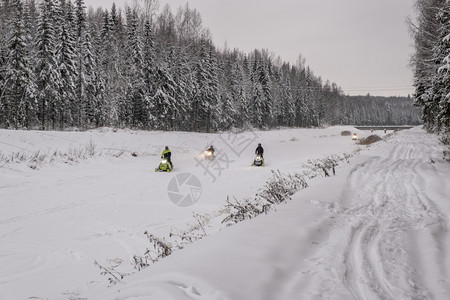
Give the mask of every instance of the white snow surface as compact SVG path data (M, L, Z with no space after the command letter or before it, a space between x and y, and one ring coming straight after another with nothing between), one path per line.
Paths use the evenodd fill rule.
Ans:
M387 135L377 132L385 140L369 146L358 145L348 136L341 136L341 131L348 130L362 137L372 134L349 127L331 127L323 129L285 129L234 134L209 134L101 129L85 132L0 131L0 300L31 299L273 299L450 299L450 164L442 160L443 147L434 136L417 127ZM302 166L307 160L351 153L350 163L343 162L337 167L335 176L308 179L309 187L299 191L288 201L267 214L226 227L217 216L226 203L227 196L239 199L254 195L271 176L271 169L287 173L302 173ZM173 228L185 228L194 222L193 212L212 216L213 221L206 229L208 236L139 271L132 267L132 255L142 255L150 245L144 231L166 238ZM203 185L200 200L190 207L178 207L170 201L167 191L170 179L185 172L195 175ZM221 172L211 167L208 175L198 163L202 158L200 153L211 144L219 149L216 160L221 163ZM113 261L123 261L119 271L129 274L116 284L111 284L94 263L109 267ZM154 172L164 145L171 147L175 169L170 173ZM250 167L258 141L265 149L266 167ZM41 156L41 162L29 158L37 153Z

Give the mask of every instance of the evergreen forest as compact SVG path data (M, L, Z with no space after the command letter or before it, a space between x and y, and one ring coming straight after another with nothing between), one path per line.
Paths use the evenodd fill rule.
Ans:
M311 70L300 55L295 65L287 62L264 48L245 53L237 49L220 48L213 44L210 31L203 26L200 13L186 4L174 11L168 5L156 11L156 0L148 0L132 7L118 8L114 3L110 8L88 9L83 0L0 0L0 127L13 129L82 130L106 126L150 130L175 130L209 132L237 129L267 129L281 127L313 127L341 124L364 125L416 125L421 123L421 111L413 106L411 97L398 97L346 96L338 84L323 79ZM428 127L448 126L448 96L446 102L430 96L431 81L418 82L415 102L424 105L424 120ZM441 54L443 64L423 69L416 67L416 74L431 73L445 78L432 80L448 89L447 62ZM449 42L442 33L436 43L443 46ZM446 2L435 0L422 0L422 2Z

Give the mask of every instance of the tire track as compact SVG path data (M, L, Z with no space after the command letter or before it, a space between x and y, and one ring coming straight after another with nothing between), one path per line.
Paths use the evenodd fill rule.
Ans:
M450 294L448 286L437 283L431 287L419 271L424 269L431 274L437 268L440 278L448 278L448 264L442 264L442 259L448 263L448 239L443 238L443 234L448 232L448 219L420 189L427 186L427 180L422 173L423 167L430 163L429 154L433 149L425 143L421 142L411 133L404 133L398 143L389 145L390 150L386 158L375 157L356 167L349 177L348 185L342 197L351 197L338 200L342 208L338 213L344 218L340 225L346 226L348 234L347 246L343 254L345 269L342 281L355 299L433 299L433 291L438 288L444 293ZM429 226L437 226L437 230L426 238L434 244L437 254L431 267L427 266L428 260L421 262L419 257L411 252L411 236Z
M83 205L87 203L83 202L81 203L69 203L64 205L51 208L40 211L38 211L24 215L22 215L6 219L0 220L0 225L8 224L12 223L19 222L30 219L31 218L43 216L56 213L62 211L68 210L72 210L72 209Z
M389 172L386 172L385 164L382 159L378 158L369 160L364 169L373 171L361 176L357 172L353 173L354 181L350 184L349 189L356 191L361 190L354 195L359 199L365 199L366 201L355 207L351 207L344 212L351 225L349 241L344 257L345 272L344 277L344 283L352 294L357 299L395 299L391 286L386 278L386 276L382 262L383 259L380 254L381 241L386 235L386 227L379 222L381 217L379 212L389 205L389 198L386 194L386 186L382 178L381 174L390 174L399 168L399 163L389 164ZM362 190L357 188L364 185L364 181L369 177L373 180L368 184Z

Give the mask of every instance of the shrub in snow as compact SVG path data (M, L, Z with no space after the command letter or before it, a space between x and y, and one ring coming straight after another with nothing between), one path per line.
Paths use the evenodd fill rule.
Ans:
M268 180L263 188L255 195L258 197L272 204L278 204L289 199L292 194L299 190L307 187L307 184L303 177L299 174L290 175L292 174L283 175L279 170L275 171L272 170L272 177Z
M369 145L376 142L383 140L382 138L377 135L370 135L369 137L363 138L358 141L358 144L365 145Z
M251 219L263 213L267 213L271 208L271 204L262 202L257 196L253 199L246 198L239 200L233 197L232 202L227 196L227 201L225 206L227 211L227 215L222 221L222 223L227 223L228 226L245 220Z
M339 163L344 160L349 163L349 159L352 155L344 153L343 157L336 155L327 156L324 158L312 160L308 160L306 164L303 165L304 170L303 174L311 179L316 177L322 175L326 177L330 176L330 171L334 176L336 172L335 170Z
M124 149L120 149L117 153L113 154L114 157L118 158L123 155L126 151L126 149L122 148ZM138 155L133 155L134 152L132 152L131 154L132 156L136 156Z
M101 275L103 275L108 276L108 280L110 284L110 285L114 285L121 281L126 275L130 275L128 273L124 273L117 270L116 269L123 264L123 260L119 258L115 258L117 259L111 259L107 261L111 264L107 267L101 265L96 261L95 260L94 265L98 267L101 271Z
M28 166L33 169L35 169L39 166L46 160L47 156L47 154L40 154L39 150L32 155L30 157Z
M297 191L307 187L307 184L302 175L296 174L292 175L290 174L284 175L279 171L272 171L272 176L266 183L263 188L258 191L254 198L245 198L241 200L237 200L236 198L232 201L228 198L225 206L227 214L221 223L226 223L229 225L253 218L263 213L266 213L271 210L273 205L276 205L286 201Z
M170 242L163 238L159 238L152 234L147 232L144 233L148 238L152 245L152 249L147 249L143 256L134 255L132 263L133 263L135 269L140 270L147 267L161 259L169 255L174 251L182 249L187 245L201 239L207 235L206 228L211 221L211 216L207 214L203 215L193 213L193 216L197 223L189 224L187 228L182 230L172 228L169 237L171 240Z
M148 238L154 249L147 249L143 256L139 256L135 255L133 257L133 262L136 269L140 270L147 267L152 264L156 262L160 259L166 257L172 253L172 244L168 242L163 238L157 237L151 233L145 232L145 234Z
M92 142L92 139L89 144L86 147L86 151L88 155L92 157L93 156L96 154L95 147L96 149L96 145Z
M350 162L350 157L351 159L352 155L348 153L344 153L343 155L343 159L348 163Z
M41 153L39 150L33 153L19 152L13 152L7 155L0 152L0 165L5 165L11 163L27 163L30 168L35 169L47 164L51 164L56 162L60 162L68 164L77 163L83 160L86 160L93 157L98 157L103 155L103 151L97 151L96 146L91 140L90 143L84 147L78 148L70 148L65 152L55 150L49 153ZM109 155L118 158L126 152L126 149L108 149L107 155ZM137 152L131 152L131 156L137 156Z
M188 244L191 244L196 241L201 239L207 235L205 228L210 222L212 218L208 215L202 215L194 213L193 212L193 216L197 223L192 224L188 224L188 229L178 229L172 228L169 237L174 238L174 242L176 245L176 249L181 249Z

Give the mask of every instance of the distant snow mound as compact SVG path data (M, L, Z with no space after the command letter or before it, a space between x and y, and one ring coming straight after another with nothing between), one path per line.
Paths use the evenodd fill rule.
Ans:
M364 145L369 145L376 142L383 140L380 136L376 135L370 135L369 137L363 138L359 140L359 144Z

